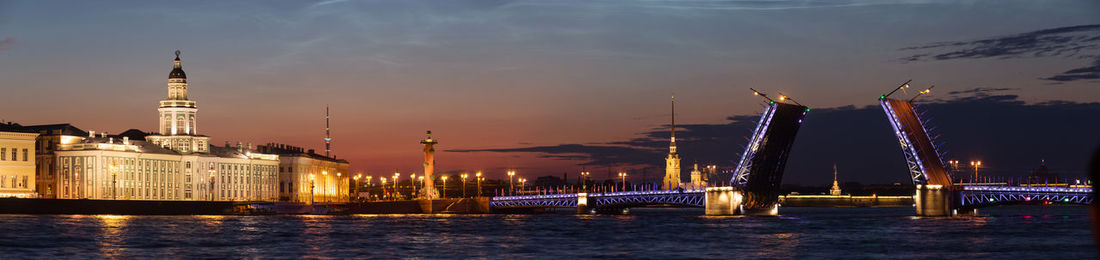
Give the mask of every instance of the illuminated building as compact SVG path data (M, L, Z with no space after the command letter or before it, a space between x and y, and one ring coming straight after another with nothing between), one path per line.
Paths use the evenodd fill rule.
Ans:
M24 130L21 126L11 123L5 124L0 122L0 197L12 197L27 198L36 197L35 186L35 141L38 134Z
M666 173L664 177L662 187L667 190L671 190L679 188L681 183L680 172L680 159L676 151L675 126L675 117L674 98L673 96L672 105L672 118L670 128L670 151L666 159Z
M36 142L36 169L35 180L36 192L40 198L56 198L56 179L58 172L57 161L53 151L57 148L59 144L70 144L80 140L89 133L69 124L52 124L50 125L45 125L23 126L27 131L39 133Z
M308 150L298 147L283 144L269 143L258 147L260 152L279 155L279 169L278 200L305 203L314 202L320 203L329 202L347 202L350 197L350 180L350 165L348 161L318 154L312 149Z
M197 110L195 102L187 99L188 84L177 52L168 83L169 97L159 103L159 133L151 135L135 130L128 131L122 135L111 135L90 131L87 136L70 136L61 131L49 132L65 128L43 129L48 139L57 139L48 143L41 149L53 152L51 165L40 171L55 172L53 193L60 199L169 200L264 201L276 201L279 160L277 155L260 153L252 149L251 143L245 146L238 142L235 148L228 143L223 147L209 145L209 137L198 135L196 121Z
M842 192L838 184L837 175L837 168L835 164L834 165L834 179L833 184L830 190L830 195L837 196L841 195Z
M693 165L693 169L690 174L691 181L690 185L692 189L698 189L705 188L706 186L705 176L703 174L698 168L698 164L697 163Z

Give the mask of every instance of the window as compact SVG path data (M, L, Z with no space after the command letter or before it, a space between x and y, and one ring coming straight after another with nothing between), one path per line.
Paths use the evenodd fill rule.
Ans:
M7 148L0 148L0 160L6 160Z
M25 148L22 150L23 154L23 161L28 161L28 150L29 149Z
M12 161L17 161L17 154L18 156L17 149L12 147L11 152Z

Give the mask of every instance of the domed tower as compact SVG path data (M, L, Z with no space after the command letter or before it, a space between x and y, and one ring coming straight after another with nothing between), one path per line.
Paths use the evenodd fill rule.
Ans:
M208 152L208 137L197 135L197 109L195 101L188 100L188 84L186 74L183 70L180 57L181 53L178 49L175 53L176 57L173 62L173 68L169 74L168 85L168 97L160 102L159 109L159 135L146 136L147 140L163 147L183 153L199 152L203 153Z

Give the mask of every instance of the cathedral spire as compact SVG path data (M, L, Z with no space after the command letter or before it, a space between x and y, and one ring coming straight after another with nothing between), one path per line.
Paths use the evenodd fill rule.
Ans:
M670 135L670 154L675 154L677 153L676 149L675 128L675 99L674 95L672 95L671 100L671 108L672 116L671 114Z

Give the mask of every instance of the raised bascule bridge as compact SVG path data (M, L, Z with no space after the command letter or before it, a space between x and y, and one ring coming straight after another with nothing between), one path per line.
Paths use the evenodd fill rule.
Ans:
M764 98L767 105L739 162L729 185L699 189L682 189L639 191L601 192L536 195L504 196L491 197L489 204L490 208L495 210L525 208L576 208L578 213L601 212L621 212L626 208L651 206L690 207L705 208L705 215L733 215L740 214L763 215L777 215L779 206L778 202L779 188L781 184L785 165L796 135L808 108L781 94L778 101L769 98L753 89L754 94Z
M976 214L978 208L998 205L1023 203L1052 202L1087 204L1092 202L1092 187L1062 187L1026 185L953 183L951 173L942 159L943 155L935 144L935 140L926 127L927 122L922 120L913 103L918 97L931 91L932 87L919 92L913 97L907 100L891 98L896 92L909 88L911 81L907 81L889 93L879 97L879 101L897 137L908 167L908 172L916 188L914 196L914 205L917 216L952 216L962 214Z

